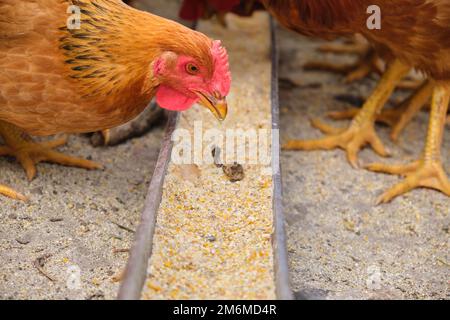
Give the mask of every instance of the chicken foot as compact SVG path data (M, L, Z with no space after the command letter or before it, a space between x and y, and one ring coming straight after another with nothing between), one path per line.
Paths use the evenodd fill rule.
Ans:
M340 64L315 60L308 62L303 66L305 70L320 70L343 74L345 74L344 83L351 83L362 79L374 72L381 74L383 69L383 63L369 45L356 41L349 44L330 44L324 45L319 48L319 52L342 54L355 54L359 57L355 63L345 64Z
M27 197L20 193L6 186L0 184L0 194L16 200L27 201L28 199Z
M381 79L377 87L353 120L348 129L338 129L324 124L315 119L311 124L329 136L320 139L312 140L289 140L283 147L284 150L328 150L338 148L346 150L348 160L353 167L358 167L358 163L357 154L365 145L370 144L376 153L382 156L388 156L388 153L380 139L376 134L374 126L376 115L379 114L398 83L409 70L410 68L396 59L389 67Z
M429 126L425 148L421 159L410 164L404 165L389 165L378 163L371 164L365 167L371 171L397 175L405 176L404 181L396 185L381 195L377 200L377 204L385 203L389 202L396 197L416 188L421 187L431 188L440 191L450 197L450 182L443 167L441 157L441 149L448 106L450 98L450 85L445 85L438 85L434 88L433 93Z
M101 165L89 160L68 156L53 150L53 149L66 143L67 137L60 138L52 141L42 142L34 142L24 131L13 125L0 120L0 135L3 138L5 145L0 146L0 156L11 156L16 157L23 167L30 182L35 177L37 172L36 167L37 163L45 161L64 165L89 169L98 169L103 167ZM8 187L0 185L0 193L8 197L19 200L27 200L25 196Z
M383 61L376 53L363 36L357 34L352 39L343 44L335 43L326 44L319 47L318 51L323 53L344 54L352 54L358 57L356 62L348 64L341 64L329 62L325 62L320 60L315 60L307 62L304 66L304 70L319 70L342 74L346 75L343 82L348 84L362 79L369 76L372 72L381 75L384 73L385 69ZM410 89L415 90L422 84L422 80L404 79L396 86L401 89Z
M401 133L404 129L424 106L427 104L432 94L433 86L430 81L426 81L408 98L398 106L395 108L383 111L376 117L376 121L380 122L392 127L392 130L390 136L393 141L397 141ZM360 109L358 108L351 108L346 110L327 113L327 116L335 120L350 119L356 116Z

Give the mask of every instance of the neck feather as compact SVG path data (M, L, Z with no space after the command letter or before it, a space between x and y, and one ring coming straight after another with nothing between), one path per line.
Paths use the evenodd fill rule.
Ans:
M60 28L63 34L60 40L62 49L66 57L66 63L70 69L70 76L78 80L84 88L85 95L90 97L110 95L116 92L125 90L138 82L149 83L148 78L151 74L151 63L166 51L172 51L179 54L187 54L196 57L210 57L206 52L210 49L211 42L207 37L172 21L144 12L132 8L117 0L72 0L73 3L81 8L81 28L76 30L69 30L65 27Z
M285 26L294 30L308 35L339 34L352 33L357 32L358 26L362 21L368 7L364 7L364 0L263 0L264 4L279 20Z

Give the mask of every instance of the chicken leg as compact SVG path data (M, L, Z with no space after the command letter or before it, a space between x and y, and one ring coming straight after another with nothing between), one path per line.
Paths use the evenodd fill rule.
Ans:
M426 81L407 99L395 108L383 111L376 117L376 121L380 122L392 127L391 135L390 136L393 141L398 141L399 136L404 129L421 109L428 103L433 91L433 86L430 81ZM326 115L335 120L350 119L356 116L360 109L356 108L351 108L343 111L331 112Z
M67 139L62 138L46 142L35 142L24 132L19 128L11 124L0 121L0 135L3 138L5 145L0 147L0 156L12 156L16 157L23 167L30 182L36 176L36 164L43 161L61 164L64 165L84 168L89 169L98 169L102 167L101 165L91 161L65 155L51 149L65 144ZM8 187L0 185L0 193L8 197L19 200L26 200L25 196Z
M376 115L379 114L384 105L389 98L398 83L409 70L409 66L405 65L396 59L389 67L381 79L377 87L353 120L348 129L337 129L314 120L313 125L328 135L327 137L315 140L289 140L283 147L284 150L316 150L320 149L325 150L340 148L346 150L348 160L353 167L358 167L357 155L360 149L369 143L377 153L382 156L389 156L383 144L375 132L374 126Z
M425 148L421 159L410 164L404 165L388 165L377 163L368 165L366 168L372 171L406 176L405 180L388 190L379 197L377 202L378 204L390 202L394 198L411 190L420 187L425 187L435 189L442 192L450 197L450 182L443 167L441 157L441 146L443 138L444 129L450 97L450 83L448 84L438 85L434 88L433 93L428 133Z
M0 194L4 195L8 197L16 200L27 201L28 199L27 197L20 193L6 186L0 184Z
M347 54L354 54L358 56L356 63L344 64L339 64L315 60L308 62L303 66L305 70L322 70L337 73L345 74L344 83L349 83L363 79L373 72L380 74L383 72L383 64L375 52L370 46L365 39L360 36L356 36L349 43L339 44L327 44L319 47L319 51L324 53Z
M303 66L305 70L320 70L343 74L345 74L344 83L351 83L362 79L374 73L381 75L384 73L385 69L384 63L382 60L362 35L356 34L353 38L345 43L341 44L336 43L326 44L319 47L318 51L323 53L346 54L352 54L358 57L356 62L348 64L341 64L330 62L326 62L318 60L309 61ZM411 89L415 90L422 84L422 80L410 79L406 78L401 80L396 87L407 90Z

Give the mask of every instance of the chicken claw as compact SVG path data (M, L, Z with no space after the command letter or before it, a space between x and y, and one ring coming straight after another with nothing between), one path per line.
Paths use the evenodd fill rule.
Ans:
M16 157L23 167L30 182L35 177L37 172L36 168L36 164L40 162L48 162L60 164L68 166L79 167L89 169L99 169L103 167L100 164L84 159L68 156L53 150L56 147L63 145L67 142L67 138L63 137L52 141L42 142L35 142L20 129L13 125L5 122L0 122L0 133L6 145L0 147L0 156L11 156ZM26 200L26 197L5 186L0 186L0 194L2 194L15 199Z
M450 90L444 87L437 86L434 90L433 95L432 108L430 116L430 121L426 145L422 159L407 165L388 165L375 163L367 166L366 168L371 171L406 176L404 181L396 185L381 195L378 199L377 204L390 202L394 198L415 188L422 187L430 188L440 191L450 197L450 182L443 168L440 150L443 137L446 116L450 95Z
M405 165L391 165L393 166L377 163L369 165L365 168L371 171L405 176L405 180L383 193L377 200L377 205L389 202L396 197L419 187L424 187L434 189L440 191L450 197L450 182L446 174L440 161L426 161L418 161Z
M303 67L306 70L320 70L332 72L337 73L341 73L346 75L343 82L347 84L360 80L368 76L374 71L381 74L382 70L380 59L376 56L374 52L370 52L366 55L360 57L356 63L346 64L338 64L329 62L317 61L311 61L306 63Z
M315 120L311 124L329 136L320 139L312 140L292 140L287 142L283 147L284 150L327 150L336 148L340 148L347 151L347 157L351 165L356 168L358 165L357 154L367 144L371 145L375 152L382 156L388 156L389 154L375 131L374 125L375 119L392 93L398 83L409 70L409 67L396 60L390 65L380 81L376 89L366 102L361 110L359 110L348 129L337 129Z
M0 194L16 200L27 201L28 199L27 197L6 186L2 185L0 185Z
M399 136L404 129L422 108L426 105L430 98L432 93L433 87L432 83L430 81L426 81L407 99L396 108L385 110L376 116L376 121L392 127L392 130L390 136L392 141L398 141ZM335 120L351 119L357 115L360 110L359 108L352 108L342 111L329 112L327 116Z
M347 159L354 168L358 168L358 163L357 154L365 145L370 144L376 153L385 157L390 155L375 132L373 124L369 123L362 125L355 124L346 129L338 129L324 124L314 119L312 125L330 136L324 138L315 140L289 140L283 147L284 150L318 150L316 149L328 150L336 148L340 148L347 151Z
M397 124L401 116L404 111L397 108L394 109L389 109L382 112L376 116L376 121L393 127ZM357 115L361 108L349 108L342 111L337 111L327 112L326 116L334 120L340 120L353 119Z
M24 142L20 145L17 145L13 147L4 147L3 151L0 155L12 156L16 157L23 167L26 173L28 180L31 181L36 175L37 171L35 165L40 162L48 162L60 164L68 166L78 167L88 169L99 169L103 166L92 161L69 156L51 149L65 144L68 139L64 137L53 141L39 143L30 141Z
M347 54L354 54L358 55L358 59L355 63L347 64L338 64L329 62L317 61L313 61L307 62L304 66L304 70L322 70L337 73L341 73L346 75L343 83L349 83L363 79L373 72L380 74L383 72L383 64L374 51L362 36L356 36L353 40L348 43L340 44L333 43L324 45L319 47L319 51L324 53Z
M321 70L345 75L343 82L347 84L361 80L369 76L373 73L381 75L385 72L385 64L368 42L362 35L357 34L351 39L344 43L332 43L323 45L318 48L318 51L323 53L342 54L352 54L358 57L354 63L346 64L341 64L330 62L325 62L321 60L313 60L306 63L303 67L306 70ZM397 86L398 88L408 90L415 90L420 87L423 81L420 79L412 79L408 78L400 81Z

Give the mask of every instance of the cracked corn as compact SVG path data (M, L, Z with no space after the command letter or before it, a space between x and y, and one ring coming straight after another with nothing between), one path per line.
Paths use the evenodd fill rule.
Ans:
M242 163L245 174L241 181L233 182L214 163L206 164L201 163L181 165L170 164L164 186L162 202L159 210L152 254L148 269L148 278L143 293L143 299L275 299L275 291L271 239L273 230L272 211L272 177L264 173L267 165ZM200 120L204 131L214 127L224 132L228 129L271 129L270 96L270 81L271 75L269 21L266 13L258 13L252 18L228 17L229 26L227 30L211 22L201 22L199 29L214 38L222 40L229 53L233 79L232 91L228 99L230 111L227 120L219 125L209 112L198 107L182 114L179 128L186 129L193 136L195 122ZM205 142L203 148L212 147Z

